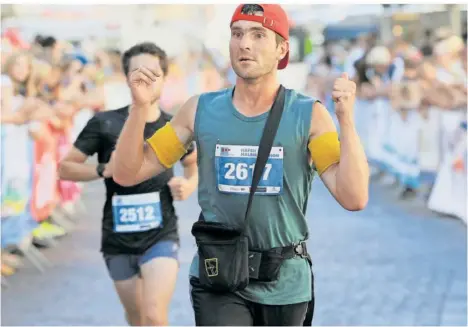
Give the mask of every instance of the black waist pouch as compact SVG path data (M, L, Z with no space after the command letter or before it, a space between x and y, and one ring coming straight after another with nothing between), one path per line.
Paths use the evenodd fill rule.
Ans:
M192 226L192 234L196 239L199 257L199 278L200 286L211 291L222 292L233 292L242 290L246 288L249 282L248 247L248 240L242 231L220 223L199 220Z
M259 268L259 274L257 280L263 282L270 282L278 280L280 269L285 259L285 258L282 254L275 251L266 251L262 252L262 256Z
M270 282L278 280L281 267L284 261L299 256L308 260L311 265L311 260L307 250L305 241L301 241L300 243L286 246L273 248L265 250L251 249L249 253L249 265L250 279L265 282Z

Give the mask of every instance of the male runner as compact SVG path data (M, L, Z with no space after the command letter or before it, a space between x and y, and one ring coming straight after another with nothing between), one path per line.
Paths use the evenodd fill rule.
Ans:
M314 99L300 94L293 90L287 90L283 113L271 154L277 157L268 161L260 182L263 194L254 198L247 230L249 249L293 248L295 256L282 262L278 278L270 282L251 281L242 291L217 293L209 290L201 285L200 273L216 276L219 271L216 263L198 262L198 253L194 258L191 269L191 297L197 325L303 325L309 304L313 312L312 274L309 263L303 255L306 251L303 241L307 239L308 229L305 211L315 169L331 193L344 208L352 211L361 210L366 206L368 198L368 164L353 122L353 109L356 85L345 74L334 82L333 98L336 103L336 113L341 129L340 141L331 117L326 108ZM169 169L185 152L186 145L195 140L197 144L199 173L198 198L205 221L222 223L233 226L242 226L253 172L248 156L253 146L258 146L268 114L279 88L277 69L284 69L288 62L289 53L288 44L289 32L287 15L279 5L238 5L231 21L230 60L237 75L236 87L195 96L188 100L170 122L147 140L147 147L141 137L144 126L144 118L149 109L153 83L158 83L161 73L143 65L131 73L130 82L134 108L126 122L116 147L114 178L120 183L129 185Z
M177 225L177 218L172 200L185 200L196 188L198 181L195 150L192 146L181 159L185 177L175 177L172 169L167 170L162 174L130 187L121 186L112 179L112 163L109 164L117 139L126 120L133 111L135 106L127 106L120 109L96 114L87 124L78 137L72 149L60 165L60 178L75 181L90 181L103 177L106 188L106 199L103 212L102 239L101 249L111 277L114 281L117 292L125 309L128 322L132 325L167 325L169 304L175 287L178 269L177 257L179 244ZM143 43L134 46L124 53L122 60L125 74L141 66L149 67L161 73L161 77L152 86L151 98L147 99L148 109L143 117L140 138L148 137L167 123L171 117L159 109L158 102L164 79L167 73L168 60L164 51L152 43ZM98 166L84 163L88 158L97 152L99 162Z

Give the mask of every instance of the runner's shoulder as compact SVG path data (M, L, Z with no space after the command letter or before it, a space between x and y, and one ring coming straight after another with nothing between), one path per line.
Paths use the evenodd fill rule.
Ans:
M123 116L124 117L128 115L128 112L129 106L124 106L124 107L113 110L97 112L94 116L93 119L100 121L110 120L119 118Z
M295 103L295 104L306 105L310 105L310 109L311 108L317 103L321 103L319 99L316 97L311 96L303 93L294 89L287 89L286 87L286 92L290 94L290 96ZM303 106L299 106L297 107L301 107Z
M226 88L215 91L199 93L190 97L178 111L176 119L179 118L184 117L194 121L196 114L199 110L201 105L204 107L211 107L217 103L217 101L225 101L225 97L232 93L232 87L230 88Z
M226 87L228 88L223 88L215 91L205 92L202 93L197 96L197 100L204 99L213 99L213 100L217 99L221 97L224 97L228 95L233 92L233 87Z
M197 108L201 101L206 102L204 101L209 101L214 100L227 95L234 88L230 87L232 88L224 88L219 90L207 92L200 93L192 96L185 102L183 106L185 110L189 110L189 111Z
M201 93L191 98L187 103L190 101L195 110L199 109L200 104L203 104L206 108L206 106L210 106L218 102L219 101L225 101L224 98L232 96L233 88L234 87L227 87L229 88L224 88L219 90Z

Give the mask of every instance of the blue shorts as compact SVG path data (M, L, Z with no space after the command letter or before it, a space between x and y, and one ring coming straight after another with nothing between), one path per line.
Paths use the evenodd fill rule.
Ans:
M156 258L165 257L173 258L178 261L178 254L179 246L177 242L170 240L164 240L166 241L161 241L155 244L145 251L142 255L122 254L103 254L106 265L110 275L113 280L116 281L128 280L137 275L140 277L141 273L140 267L144 264Z

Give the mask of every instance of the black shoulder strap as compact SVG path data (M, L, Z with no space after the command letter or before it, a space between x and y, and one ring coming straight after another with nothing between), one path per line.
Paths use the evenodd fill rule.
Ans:
M282 115L285 101L285 88L281 84L279 90L271 109L266 123L264 128L259 147L256 161L254 169L252 183L245 215L243 230L245 231L254 195L261 177L267 161L270 155L271 150Z

